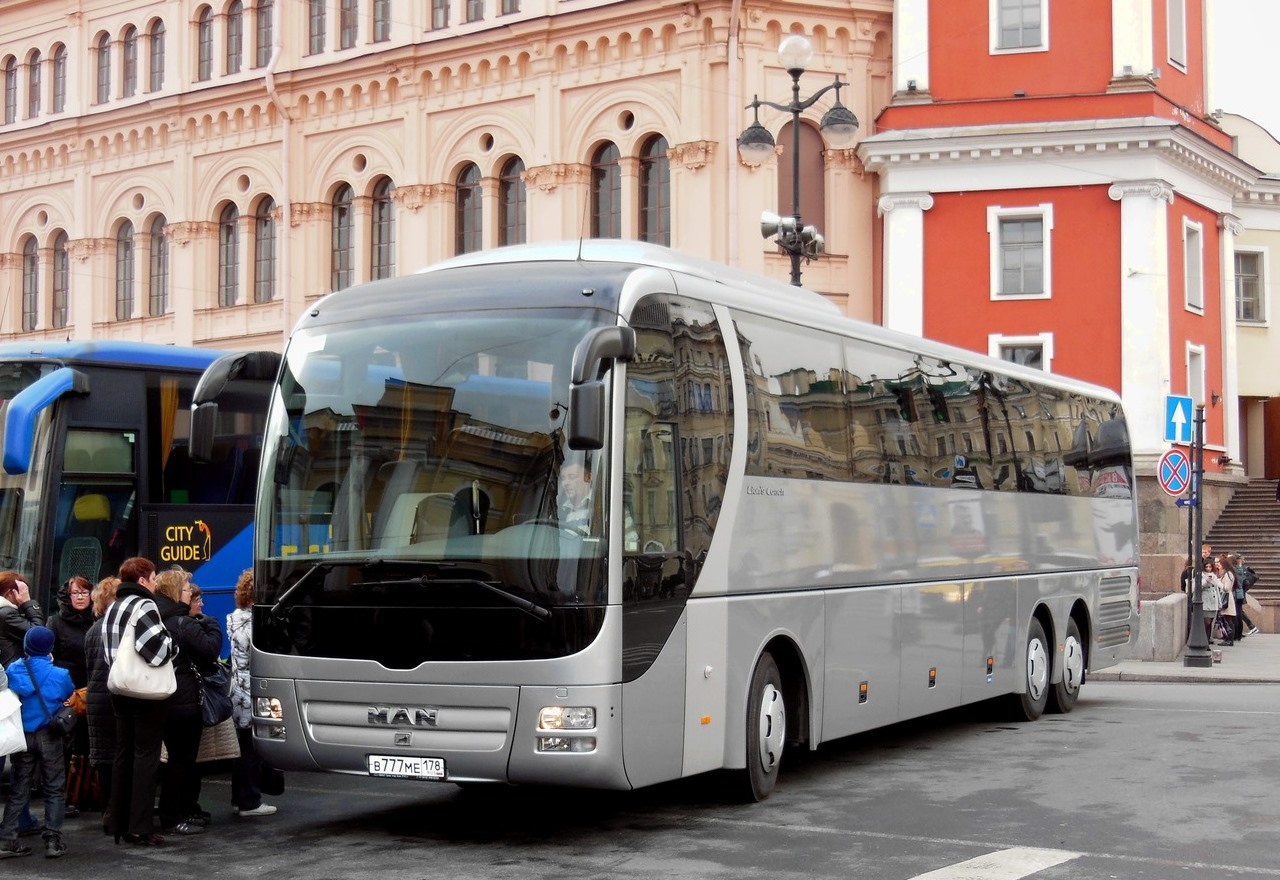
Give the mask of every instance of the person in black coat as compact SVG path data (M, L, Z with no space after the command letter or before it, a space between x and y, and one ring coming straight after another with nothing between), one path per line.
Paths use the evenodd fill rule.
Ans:
M76 690L87 686L87 672L85 654L85 634L93 622L91 599L92 584L86 578L77 575L70 578L59 589L57 596L57 610L49 616L45 624L56 636L52 655L54 665L68 670ZM70 763L73 755L87 755L89 746L87 724L78 724L67 741L64 756L67 767L67 778L70 779ZM68 797L66 811L68 817L78 816L80 804Z
M23 641L29 629L34 626L43 625L45 615L39 604L31 597L27 579L16 571L2 571L0 575L0 665L6 666L14 660L23 657Z
M116 750L116 719L108 684L109 668L103 650L103 625L102 615L115 598L120 581L119 577L106 577L96 585L92 594L92 609L96 619L86 633L84 643L87 667L87 729L89 740L89 761L97 773L103 800L103 833L112 833L111 804L112 767Z
M215 618L190 616L190 598L193 590L189 574L179 568L157 573L155 599L162 621L179 649L179 659L174 666L178 686L171 698L163 737L169 760L161 778L159 813L162 828L169 832L186 835L203 833L204 829L197 802L199 790L197 758L203 725L196 668L215 662L221 653L223 634Z

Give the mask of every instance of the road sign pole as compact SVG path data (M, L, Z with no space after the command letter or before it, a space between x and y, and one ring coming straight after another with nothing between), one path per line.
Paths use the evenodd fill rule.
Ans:
M1191 490L1191 515L1194 535L1192 547L1192 589L1190 609L1191 624L1189 637L1184 654L1184 667L1212 667L1213 660L1204 623L1202 580L1203 575L1202 566L1194 552L1203 542L1203 527L1201 495L1202 491L1204 428L1204 407L1201 403L1196 408L1192 457Z

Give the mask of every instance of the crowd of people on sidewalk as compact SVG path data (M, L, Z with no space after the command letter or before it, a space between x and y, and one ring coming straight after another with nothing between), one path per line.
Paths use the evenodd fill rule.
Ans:
M1201 545L1201 558L1198 564L1189 559L1184 567L1181 589L1190 595L1198 575L1203 607L1204 623L1210 641L1220 646L1230 646L1249 635L1257 634L1259 630L1247 613L1248 603L1248 591L1258 582L1258 575L1247 563L1242 553L1219 553L1215 555L1211 544L1207 542Z
M264 775L280 776L260 760L253 746L249 684L253 591L253 573L247 569L236 584L236 610L227 616L225 633L218 619L202 614L203 596L188 572L177 566L159 573L153 561L135 556L121 563L118 574L93 585L85 577L73 576L58 588L56 610L47 616L32 595L26 577L16 571L0 571L0 690L18 698L11 716L0 712L0 724L10 720L14 735L0 750L0 774L6 759L13 766L0 827L0 860L32 854L22 837L40 833L47 859L65 855L64 820L90 808L102 810L102 831L119 844L160 846L167 835L198 835L209 827L212 815L200 807L202 748L218 725L204 711L208 680L218 670L225 638L230 638L230 718L220 724L234 725L231 800L237 817L271 816L278 808L262 801ZM126 684L126 669L144 668L155 672L160 685L146 693ZM38 790L43 800L43 822L31 815L32 795Z

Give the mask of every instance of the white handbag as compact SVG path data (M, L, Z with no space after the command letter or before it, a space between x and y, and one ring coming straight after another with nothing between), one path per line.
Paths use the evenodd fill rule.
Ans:
M138 601L134 605L130 618L124 630L115 658L110 667L107 684L110 692L117 695L146 700L164 700L176 692L176 679L171 658L159 666L150 666L137 651L137 625L143 611L144 601Z
M0 755L6 755L26 751L26 739L21 717L21 703L19 699L11 690L3 689L0 693Z

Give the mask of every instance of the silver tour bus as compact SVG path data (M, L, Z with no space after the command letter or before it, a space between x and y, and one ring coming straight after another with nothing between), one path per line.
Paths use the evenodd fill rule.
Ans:
M508 248L456 258L412 276L350 288L323 298L297 325L283 355L267 419L256 513L253 683L255 744L277 767L451 782L561 785L625 790L723 768L748 800L773 791L784 752L965 704L999 698L1024 719L1071 709L1088 674L1125 657L1137 631L1137 520L1128 434L1119 398L1110 391L850 320L817 294L636 242L589 241Z

